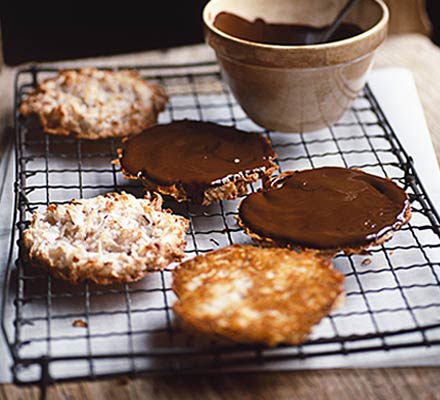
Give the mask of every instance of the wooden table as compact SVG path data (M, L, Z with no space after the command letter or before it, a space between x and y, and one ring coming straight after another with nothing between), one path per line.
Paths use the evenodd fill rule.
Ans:
M89 383L59 384L49 389L49 399L123 399L127 398L182 399L338 399L440 399L440 368L389 368L387 369L362 369L303 371L297 372L222 374L211 376L150 377L127 380L122 379ZM440 102L440 49L434 46L425 36L415 34L390 37L377 54L376 67L399 66L411 69L414 74L437 155L440 156L440 113L438 109ZM153 52L99 59L80 61L81 65L87 64L154 63L180 62L197 60L202 61L212 59L212 52L203 45L199 45L161 52ZM15 70L5 67L0 74L0 90L2 97L0 112L0 132L5 132L11 121L10 107L12 96L12 81ZM33 387L19 388L9 385L0 385L0 399L38 399L38 389Z

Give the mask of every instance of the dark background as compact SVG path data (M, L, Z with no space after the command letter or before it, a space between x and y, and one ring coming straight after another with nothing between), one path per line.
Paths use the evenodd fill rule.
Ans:
M428 0L426 1L427 11L429 16L431 20L433 29L432 36L433 42L440 46L440 0Z
M2 28L5 62L11 66L28 61L45 61L113 54L169 47L203 42L201 15L202 9L207 0L178 0L174 1L146 0L134 4L123 0L118 2L98 3L91 1L87 3L70 2L64 1L48 5L43 2L14 1L14 6L7 5L8 0L0 0L6 3L0 6L0 23ZM427 0L427 7L434 26L434 40L440 45L440 0Z
M0 5L0 24L2 29L5 63L13 65L28 61L44 61L122 53L169 47L203 42L203 35L201 12L207 0L179 0L175 1L147 0L135 3L122 0L103 3L97 8L97 2L90 1L90 4L64 1L52 5L42 2L15 1L7 5ZM1 3L9 0L0 0Z

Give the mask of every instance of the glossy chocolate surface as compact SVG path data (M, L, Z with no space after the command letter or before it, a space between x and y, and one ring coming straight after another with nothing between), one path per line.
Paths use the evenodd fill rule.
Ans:
M286 45L296 45L315 44L322 43L321 37L328 27L317 28L305 25L281 24L275 24L267 23L262 19L259 18L254 21L249 21L231 13L225 12L221 12L216 17L214 21L214 26L220 30L232 36L242 39L265 44ZM357 35L363 32L361 28L354 24L343 22L327 42L331 42L346 39Z
M126 173L137 177L141 176L161 185L182 185L188 193L199 193L212 186L218 184L232 176L266 169L273 165L271 160L276 156L269 142L262 136L256 133L250 133L238 130L234 128L206 122L184 120L161 125L157 125L130 139L126 142L120 159L121 167Z
M275 181L270 189L249 195L241 204L239 212L242 222L253 232L264 238L270 238L280 243L321 250L363 247L375 241L390 230L398 227L405 222L405 215L409 205L405 191L389 180L385 179L356 170L334 167L326 167L297 172Z

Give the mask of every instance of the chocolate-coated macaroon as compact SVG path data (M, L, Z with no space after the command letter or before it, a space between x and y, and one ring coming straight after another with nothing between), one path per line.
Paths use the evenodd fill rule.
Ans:
M326 167L296 172L287 172L274 179L266 188L247 197L241 203L239 209L239 223L252 238L261 244L303 249L312 249L330 255L342 250L348 253L358 253L373 245L378 245L390 239L395 231L408 222L411 216L410 206L406 192L390 180L363 172L359 170L334 167Z
M123 149L119 149L119 161L124 175L129 178L140 179L147 189L171 196L180 202L185 201L206 205L225 199L233 199L248 192L248 184L271 176L277 168L273 161L276 157L269 141L260 134L241 131L233 127L224 126L209 122L184 120L162 125L157 125L126 141Z

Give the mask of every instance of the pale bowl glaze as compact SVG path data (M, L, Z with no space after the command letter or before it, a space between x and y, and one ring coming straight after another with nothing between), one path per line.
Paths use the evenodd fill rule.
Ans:
M347 0L212 0L204 7L203 16L206 41L215 51L224 78L238 102L253 121L266 129L284 132L306 132L318 130L331 125L339 120L365 85L367 74L371 67L374 53L386 37L389 14L387 7L382 0L361 0L345 20L361 27L364 32L351 38L325 44L292 46L263 44L236 38L216 28L214 22L216 15L225 10L252 21L257 18L261 18L270 23L286 23L322 27L330 24Z

